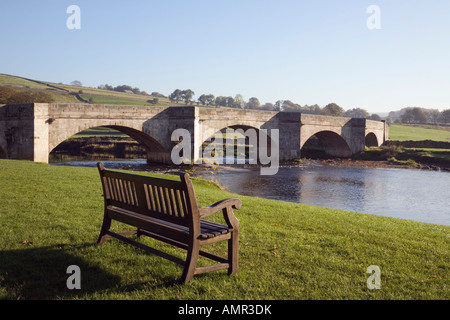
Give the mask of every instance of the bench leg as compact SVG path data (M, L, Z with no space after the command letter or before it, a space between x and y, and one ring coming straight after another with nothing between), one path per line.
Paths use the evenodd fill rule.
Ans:
M229 275L233 274L237 274L238 270L238 246L239 240L238 231L234 230L231 235L231 239L228 240L228 259L230 266L228 270Z
M109 218L108 214L105 213L103 222L99 237L98 236L97 244L103 244L106 240L107 237L106 232L110 229L111 223L111 218Z
M182 276L180 280L181 283L186 283L193 279L199 256L199 252L200 248L199 242L194 240L189 246L187 253L186 261L184 267Z

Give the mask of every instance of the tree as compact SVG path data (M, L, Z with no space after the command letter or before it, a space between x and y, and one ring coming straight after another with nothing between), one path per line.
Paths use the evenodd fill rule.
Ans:
M129 91L134 92L132 87L128 85L121 85L114 87L114 89L112 90L119 92L125 92Z
M439 110L435 109L429 109L425 111L428 117L429 122L434 123L432 124L437 124L439 121L440 114Z
M235 107L235 101L233 97L229 96L227 97L226 97L225 101L226 105L224 106L232 108Z
M415 120L418 123L426 123L428 119L428 117L426 113L420 108L413 108L413 112Z
M335 103L331 103L327 105L322 109L321 110L320 114L322 115L335 116L339 116L337 117L343 116L343 112L344 112L343 108L342 108Z
M278 100L275 102L274 109L276 111L283 111L283 108L284 100Z
M298 105L289 100L284 100L282 104L282 107L283 111L299 111L301 108L302 107Z
M187 105L190 101L191 102L192 97L195 95L194 91L190 90L191 89L187 89L182 91L181 92L181 98Z
M97 87L98 89L107 90L113 91L114 89L115 88L111 85L107 84L103 85L101 85Z
M260 108L260 104L259 100L255 97L251 97L253 98L250 98L246 106L247 109L258 109Z
M442 111L440 114L439 120L443 123L450 123L450 109L449 109Z
M381 117L377 114L373 114L371 115L366 119L377 121L381 121Z
M203 94L198 98L198 101L203 105L204 105L208 106L214 103L215 99L214 95L210 94L207 95Z
M82 86L82 83L80 81L76 80L75 80L70 83L70 84L74 86Z
M164 98L166 97L162 94L158 92L153 92L152 91L151 96L159 98Z
M177 103L182 100L182 94L181 96L182 91L180 89L176 89L173 93L169 95L169 99L172 101L175 101Z
M365 110L360 108L353 108L353 109L345 111L343 114L344 117L359 118L367 118L369 117L369 113Z
M199 101L202 105L206 105L206 103L207 99L205 94L202 94L198 99L198 103Z
M412 108L410 107L405 109L405 111L401 116L401 122L404 123L426 123L428 118L426 113L420 108L416 107Z
M261 106L261 109L270 111L274 110L275 106L271 103L265 103L265 104Z
M207 106L212 105L214 104L215 100L215 96L212 94L208 94L206 97L206 104Z
M234 107L241 109L245 108L246 104L246 103L242 95L237 93L234 99Z
M300 108L301 112L311 114L320 114L320 110L321 110L319 105L315 104L310 106L306 105Z
M139 88L136 87L132 89L132 92L135 94L141 94L141 92Z
M227 98L224 96L219 96L215 98L215 105L218 106L226 106L226 102Z
M412 108L408 107L408 108L403 109L403 112L400 117L400 121L403 123L412 123L414 122L414 118L412 112Z

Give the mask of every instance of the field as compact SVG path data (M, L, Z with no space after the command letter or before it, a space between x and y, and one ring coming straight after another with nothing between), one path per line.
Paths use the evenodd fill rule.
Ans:
M389 139L397 141L419 141L428 140L450 142L450 127L420 126L404 125L392 124L389 129Z
M188 285L177 285L176 280L181 276L181 268L170 262L113 239L100 246L95 245L102 221L103 198L97 170L93 168L62 167L24 161L0 160L0 235L0 299L58 299L192 300L212 299L217 300L262 300L355 299L359 300L400 299L414 300L431 299L450 300L450 227L422 223L298 204L235 195L224 191L211 182L193 179L200 205L207 205L228 197L239 197L244 205L235 213L240 222L240 270L236 276L228 276L222 271L197 276ZM81 271L81 290L67 290L67 268L71 265L78 265ZM377 265L381 270L381 290L370 290L367 286L367 267ZM182 257L185 252L147 240L141 240ZM219 246L213 249L219 254L224 248ZM222 221L219 213L213 220ZM116 231L120 225L114 225Z

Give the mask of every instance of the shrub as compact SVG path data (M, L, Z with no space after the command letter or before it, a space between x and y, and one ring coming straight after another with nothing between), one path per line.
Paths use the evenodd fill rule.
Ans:
M391 146L382 147L381 150L381 154L382 158L387 159L398 157L399 154L403 152L403 147L395 145L391 145Z

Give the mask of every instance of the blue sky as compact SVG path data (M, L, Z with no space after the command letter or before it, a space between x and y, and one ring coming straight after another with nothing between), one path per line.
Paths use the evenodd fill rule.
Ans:
M198 98L202 93L228 96L243 95L246 100L255 96L263 103L286 99L302 105L337 103L346 110L359 107L374 113L383 113L411 106L417 106L442 110L450 108L450 0L411 1L317 0L313 1L287 0L164 0L155 1L51 0L29 1L17 0L0 2L0 29L1 33L0 72L42 80L67 83L77 79L85 85L94 87L107 83L113 85L127 84L149 92L157 91L167 95L177 89L192 89ZM66 22L70 15L65 12L71 4L81 8L81 30L67 29ZM370 30L365 23L371 16L366 10L371 4L380 7L380 29Z

